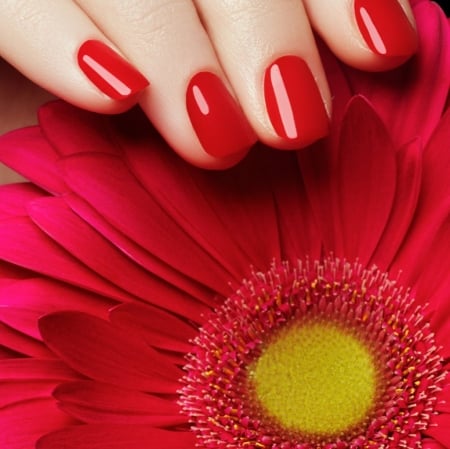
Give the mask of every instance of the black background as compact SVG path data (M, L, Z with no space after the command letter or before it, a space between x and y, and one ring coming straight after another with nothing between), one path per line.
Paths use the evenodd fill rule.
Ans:
M436 0L436 3L438 3L446 13L448 17L450 13L450 0Z

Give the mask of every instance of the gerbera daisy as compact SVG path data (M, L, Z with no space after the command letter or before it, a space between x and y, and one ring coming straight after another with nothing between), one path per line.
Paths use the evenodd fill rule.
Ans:
M225 448L292 449L343 448L450 448L449 315L450 167L450 112L444 112L450 77L449 24L434 4L425 1L415 4L421 38L421 53L404 68L386 75L376 84L372 77L348 70L326 55L335 95L335 117L330 138L300 152L277 152L259 147L239 166L226 172L210 173L192 167L179 160L135 114L109 120L59 103L49 104L40 111L40 126L12 132L0 139L0 158L32 181L0 188L0 446L9 449L139 449L156 445L160 449ZM349 98L355 90L366 96Z

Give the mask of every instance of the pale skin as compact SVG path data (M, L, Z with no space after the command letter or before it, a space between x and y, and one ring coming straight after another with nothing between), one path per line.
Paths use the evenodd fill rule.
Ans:
M326 76L317 49L313 31L322 38L336 56L349 65L365 70L376 71L388 70L401 64L414 53L397 56L382 55L371 50L361 34L354 17L353 0L1 0L0 5L0 56L5 60L0 62L0 133L35 122L35 107L56 96L82 108L101 113L120 113L138 103L149 119L174 150L190 163L204 168L221 169L234 165L245 156L247 149L222 157L213 156L205 151L186 111L186 86L195 74L206 70L218 76L242 112L254 135L254 141L259 140L276 149L290 148L289 143L275 132L268 115L262 87L263 73L273 60L284 55L294 55L303 59L312 73L328 116L332 115L331 98ZM111 98L95 86L80 69L76 57L77 50L83 42L93 39L105 43L128 61L151 83L137 94L119 100ZM408 0L397 0L414 30L415 24Z

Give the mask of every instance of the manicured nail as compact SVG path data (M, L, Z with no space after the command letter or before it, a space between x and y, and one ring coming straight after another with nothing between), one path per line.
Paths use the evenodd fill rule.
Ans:
M417 37L414 29L408 18L397 0L355 0L354 5L356 21L360 31L369 48L374 52L381 55L392 56L407 56L411 55L415 52L417 45Z
M81 45L78 52L78 64L87 77L104 93L110 97L117 100L124 99L142 90L149 85L148 80L128 62L108 46L99 41L93 40L88 40Z
M256 137L239 106L222 82L219 77L209 72L199 72L192 78L188 86L186 96L186 104L189 117L201 144L207 153L216 157L223 157L249 149L256 142Z
M306 63L301 58L294 56L285 56L278 59L266 69L264 80L264 92L267 111L273 127L278 136L292 141L300 146L305 146L324 136L328 133L329 121L320 92L312 74Z

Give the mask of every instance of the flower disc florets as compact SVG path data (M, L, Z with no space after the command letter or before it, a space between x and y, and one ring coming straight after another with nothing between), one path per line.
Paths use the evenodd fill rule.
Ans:
M330 257L322 262L305 262L274 264L267 273L254 273L210 318L194 341L195 350L188 356L180 401L183 411L189 416L200 446L208 448L313 449L378 448L421 447L422 431L427 428L437 402L436 398L443 381L442 361L421 307L417 306L408 293L376 268L364 269L360 264L341 261Z

